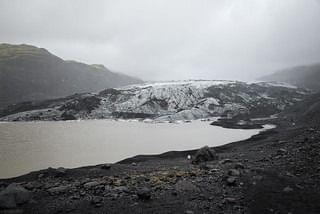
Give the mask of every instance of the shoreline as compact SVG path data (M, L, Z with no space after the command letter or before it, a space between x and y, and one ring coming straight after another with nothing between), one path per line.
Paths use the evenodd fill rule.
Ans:
M304 125L290 126L282 120L273 121L278 127L259 133L246 140L229 143L223 146L213 147L219 159L193 165L187 156L196 154L197 150L175 151L168 152L157 155L140 155L125 159L114 164L102 164L71 169L47 169L8 179L0 179L0 190L13 182L17 183L31 192L33 196L31 202L20 205L12 210L21 209L26 213L154 213L270 213L271 208L273 213L317 213L320 209L320 177L317 170L317 164L320 160L319 153L320 127Z
M111 164L123 162L123 161L128 159L132 159L138 156L149 157L151 158L159 156L163 156L163 154L171 153L180 154L189 153L197 150L201 147L207 145L213 148L217 146L221 146L236 142L250 139L252 136L268 130L274 128L268 124L261 129L255 129L252 133L244 134L248 136L243 136L236 139L228 139L225 143L221 144L216 142L211 144L212 146L206 141L202 144L196 143L199 145L189 146L189 148L182 148L166 149L168 150L163 149L159 152L155 151L151 152L142 153L138 151L135 152L130 155L126 156L119 154L123 157L113 160L115 161L110 161L106 160L106 162L98 161L94 159L90 159L87 164L83 162L79 164L80 163L74 162L73 164L63 161L66 165L61 162L61 164L55 164L51 165L48 161L47 163L41 165L45 167L32 167L30 171L22 170L17 171L18 173L14 173L14 171L10 171L12 175L11 175L0 177L0 179L8 179L25 175L31 172L44 170L48 168L54 168L63 167L67 169L71 169L97 165L103 163L107 163ZM196 123L192 126L200 127L205 126L204 128L207 130L211 130L210 121L194 120L196 121L182 123L187 126L189 127L191 123ZM103 126L104 122L117 122L119 121L107 120L99 120ZM142 125L145 122L139 121L124 121L130 123L137 122ZM181 123L173 123L172 126L179 128ZM216 130L214 127L218 127L225 128L220 126L213 126L212 132ZM230 129L226 132L233 134L232 129ZM149 126L150 123L145 123L147 124L142 126ZM165 126L171 127L171 123ZM95 122L95 120L90 120L89 122ZM157 125L159 123L152 123L153 125ZM245 129L239 129L241 130L245 131ZM9 123L15 123L14 121ZM183 126L180 128L184 129ZM87 122L89 121L82 121ZM34 159L31 160L35 161Z

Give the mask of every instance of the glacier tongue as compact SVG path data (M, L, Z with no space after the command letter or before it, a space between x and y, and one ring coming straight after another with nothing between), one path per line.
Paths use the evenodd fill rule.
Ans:
M287 106L292 104L303 97L307 92L301 89L266 83L249 83L234 81L206 80L188 80L184 81L176 81L149 83L112 89L107 89L97 93L92 93L81 95L76 95L66 99L62 102L53 102L42 109L51 109L50 113L40 109L11 115L1 119L4 120L31 120L34 118L41 120L59 120L67 118L84 119L117 118L151 118L157 121L166 121L191 120L216 116L220 116L249 115L253 117L262 117L271 115L277 113Z

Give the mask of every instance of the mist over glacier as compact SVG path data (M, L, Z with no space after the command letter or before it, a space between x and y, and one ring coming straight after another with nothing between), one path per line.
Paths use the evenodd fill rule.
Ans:
M303 1L299 0L281 1L276 0L260 1L249 0L239 1L234 0L194 1L189 0L167 1L150 1L146 0L130 1L98 1L93 4L86 0L68 1L59 1L37 0L25 4L20 1L0 1L0 23L1 29L0 42L19 43L27 43L46 48L65 59L72 59L91 64L104 64L113 71L118 71L147 80L198 79L227 79L250 80L267 74L279 69L296 65L313 63L318 61L320 57L320 39L319 35L320 17L320 5L318 0Z

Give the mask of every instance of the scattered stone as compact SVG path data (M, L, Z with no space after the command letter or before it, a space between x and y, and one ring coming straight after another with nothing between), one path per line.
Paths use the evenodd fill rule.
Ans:
M216 160L219 158L214 150L215 149L210 148L207 146L200 148L196 153L192 161L193 164L200 164L198 163L209 161Z
M130 164L133 166L137 166L137 163L133 162Z
M277 154L281 155L286 153L287 151L288 150L282 148L278 150L277 153Z
M91 204L95 206L96 207L101 207L102 206L103 198L103 197L98 196L94 196L93 198L92 196L91 203Z
M12 183L2 191L0 193L0 208L14 208L18 205L26 203L30 201L32 197L31 192L30 192L18 184Z
M226 180L228 185L230 186L234 186L236 183L236 177L232 176L228 177Z
M45 175L42 173L41 172L38 176L39 179L43 178Z
M86 191L80 191L80 196L85 196L86 195Z
M128 193L129 191L129 189L125 186L117 186L119 187L115 187L114 190L120 192Z
M47 190L50 194L58 194L66 192L70 187L69 185L61 185L63 186L54 187Z
M80 196L78 195L73 195L75 196L71 196L70 199L75 200L79 200L80 198Z
M96 181L90 181L92 182L88 182L83 185L85 187L83 188L89 189L97 186L100 185L100 182Z
M240 176L240 171L236 169L231 169L228 171L228 175L233 176Z
M29 190L33 190L37 188L41 188L43 186L40 182L36 181L32 182L28 182L28 183L24 185L25 188Z
M283 191L283 192L288 193L293 191L293 188L292 188L288 186L284 188Z
M263 179L263 176L259 175L255 175L254 177L253 175L253 180L260 181Z
M237 164L236 162L234 168L237 169L244 169L245 167L242 163L238 162Z
M137 194L138 198L141 200L147 200L151 199L151 190L149 188L145 187L142 187L144 188L138 189Z
M232 204L236 203L237 199L232 197L228 197L223 199L223 203L227 203Z
M230 159L224 159L218 162L221 164L225 164L234 162Z
M184 212L186 213L184 214L194 214L194 212L190 210L188 210Z

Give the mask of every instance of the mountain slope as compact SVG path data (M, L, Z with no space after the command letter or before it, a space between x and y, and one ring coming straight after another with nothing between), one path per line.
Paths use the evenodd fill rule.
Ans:
M310 125L314 125L314 124L318 125L320 122L320 93L315 93L317 94L312 94L308 96L300 102L299 102L295 105L294 105L287 109L282 114L284 118L288 118L291 121L296 123L300 123Z
M0 115L3 116L2 120L57 120L82 119L117 118L150 118L160 121L191 120L213 116L233 115L248 115L252 117L263 117L278 113L288 106L302 99L308 91L302 89L287 87L266 83L256 83L250 84L242 82L228 81L206 81L187 81L158 83L137 85L114 89L110 88L97 93L90 93L72 96L60 99L43 102L26 103L12 106L4 110Z
M299 66L279 71L267 76L260 78L260 80L267 81L285 82L300 87L308 88L313 90L315 91L319 91L320 89L320 64L312 64L314 65Z
M121 74L112 72L101 65L89 65L82 63L71 61L65 61L44 49L28 45L20 45L0 44L0 108L10 104L24 101L50 99L70 95L75 93L79 93L96 91L111 87L117 87L132 84L141 83L141 80Z

